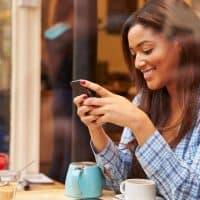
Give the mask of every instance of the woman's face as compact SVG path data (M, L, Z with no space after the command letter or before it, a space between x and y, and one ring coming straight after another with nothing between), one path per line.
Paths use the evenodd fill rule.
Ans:
M135 67L142 73L145 80L149 89L154 90L161 88L165 86L169 89L175 87L176 81L175 74L177 74L177 70L179 61L180 49L178 43L170 41L161 33L157 33L150 28L145 27L139 24L136 24L129 30L128 37L130 52L134 58L135 62Z

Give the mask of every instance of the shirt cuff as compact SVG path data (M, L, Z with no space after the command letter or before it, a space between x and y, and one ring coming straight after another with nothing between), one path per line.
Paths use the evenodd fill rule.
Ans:
M169 158L171 154L170 155L171 150L169 146L162 136L161 135L157 129L150 138L141 146L136 148L136 153L135 151L136 156L144 170L147 174L149 176L153 176L159 170L163 163L163 159Z

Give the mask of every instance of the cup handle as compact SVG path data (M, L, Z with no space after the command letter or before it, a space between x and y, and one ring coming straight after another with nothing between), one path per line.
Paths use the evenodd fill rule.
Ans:
M72 177L71 181L73 189L76 194L76 195L80 195L81 193L79 181L80 174L82 173L83 169L81 168L75 168L75 171L74 169L72 173Z
M124 181L120 183L120 191L123 195L125 192L125 181Z

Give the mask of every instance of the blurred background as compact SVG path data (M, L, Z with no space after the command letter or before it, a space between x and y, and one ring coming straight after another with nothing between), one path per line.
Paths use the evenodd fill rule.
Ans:
M129 77L122 55L120 34L121 28L123 23L131 13L144 4L145 0L61 0L43 0L37 4L37 8L31 7L25 12L35 12L29 9L40 9L40 23L36 26L40 26L39 41L41 50L39 51L40 62L39 71L40 69L39 86L40 84L39 97L40 104L38 107L40 115L38 118L39 130L39 145L38 149L39 153L39 170L56 180L63 182L65 178L65 174L69 163L73 161L90 160L94 159L91 152L89 144L89 138L87 130L77 117L75 113L75 109L72 103L72 92L69 82L74 79L86 78L96 82L116 93L132 99L136 92L135 88ZM17 46L15 45L17 38L12 37L14 16L18 12L13 7L15 1L7 0L0 0L0 152L10 154L12 133L11 128L12 116L11 101L12 87L14 87L12 76L18 70L13 64L13 48L18 51ZM122 128L106 123L105 128L113 140L118 144ZM200 15L200 0L187 0L186 2ZM26 84L22 82L24 88L26 88ZM13 9L16 11L13 16ZM18 88L15 87L16 94ZM32 26L31 22L28 26Z

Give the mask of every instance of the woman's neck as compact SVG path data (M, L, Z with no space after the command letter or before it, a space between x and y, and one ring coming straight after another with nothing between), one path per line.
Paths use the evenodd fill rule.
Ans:
M175 119L180 120L182 118L183 110L183 106L181 102L181 97L178 93L176 89L175 85L172 86L167 88L170 98L170 105L171 115L170 117L172 121Z
M170 98L171 105L170 105L172 110L176 109L175 110L182 107L181 104L180 98L181 100L181 98L177 91L176 85L174 84L167 87L167 88Z

